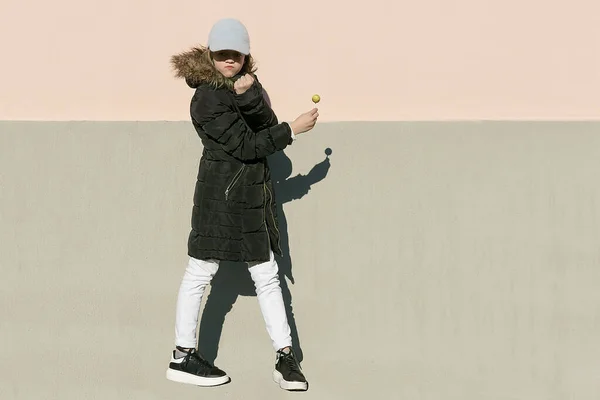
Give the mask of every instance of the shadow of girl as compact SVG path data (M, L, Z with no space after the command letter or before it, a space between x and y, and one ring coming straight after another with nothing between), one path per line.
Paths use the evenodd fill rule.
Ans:
M278 152L269 157L269 161L276 199L282 253L283 257L276 257L279 268L280 283L288 320L290 326L294 350L300 362L304 359L293 312L292 297L286 278L293 284L292 263L289 245L288 225L283 208L283 204L303 197L308 193L312 185L324 179L330 167L329 156L331 150L327 148L325 160L315 165L307 175L297 175L290 178L292 171L292 162L283 151ZM254 285L249 272L245 263L222 262L218 271L211 283L211 288L202 314L198 339L199 351L211 362L216 361L221 336L227 314L232 310L238 296L256 296Z

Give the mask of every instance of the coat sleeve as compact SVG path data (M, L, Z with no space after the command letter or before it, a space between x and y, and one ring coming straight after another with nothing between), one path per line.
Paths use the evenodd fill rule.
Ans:
M256 131L251 128L239 113L217 96L215 92L207 90L198 90L192 101L191 108L191 115L194 122L206 135L209 139L218 143L225 152L242 161L249 161L264 158L286 147L291 141L291 129L287 123L275 124Z
M251 127L256 130L260 130L277 125L278 121L276 115L265 99L264 97L263 88L256 75L254 83L247 91L240 95L236 94L235 99L238 106Z

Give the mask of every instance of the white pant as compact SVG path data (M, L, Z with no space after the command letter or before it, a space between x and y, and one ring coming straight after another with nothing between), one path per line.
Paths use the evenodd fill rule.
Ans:
M206 286L211 282L219 267L219 260L204 261L191 257L181 283L178 296L176 314L175 345L187 348L195 348L197 343L196 331L198 322L198 317L203 296ZM274 258L274 254L270 251L270 261L262 263L248 263L249 270L254 283L259 304L266 326L267 331L272 341L273 347L277 350L292 345L290 328L288 323L278 275L278 265Z

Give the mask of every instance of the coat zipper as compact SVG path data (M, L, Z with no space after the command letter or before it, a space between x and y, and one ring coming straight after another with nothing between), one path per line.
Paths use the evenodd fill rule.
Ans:
M276 244L278 249L280 253L282 253L279 242L280 237L280 233L278 229L277 224L274 217L271 206L272 202L273 196L270 190L267 186L265 182L263 185L269 193L269 207L268 207L273 221L274 227L277 232L278 237L278 241ZM270 246L270 236L267 229L267 233L269 240L269 248ZM266 214L265 217L265 225L267 228L266 220Z
M228 200L228 196L229 192L233 187L241 175L245 167L245 164L244 164L232 179L231 183L228 186L225 191L225 199Z
M271 243L266 216L266 185L263 181L263 187L264 199L263 217L264 222L265 226L265 230L267 234L268 247L266 248L268 249L267 254L269 254L271 249Z

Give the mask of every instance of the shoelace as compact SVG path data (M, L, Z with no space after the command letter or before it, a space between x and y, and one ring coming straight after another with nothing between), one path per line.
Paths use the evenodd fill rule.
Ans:
M214 366L206 360L197 353L197 351L193 350L193 351L189 353L190 358L193 358L202 365L206 367L211 368Z
M299 373L301 372L298 365L295 360L295 359L292 354L293 353L286 354L282 352L282 356L283 360L290 370L290 371Z

